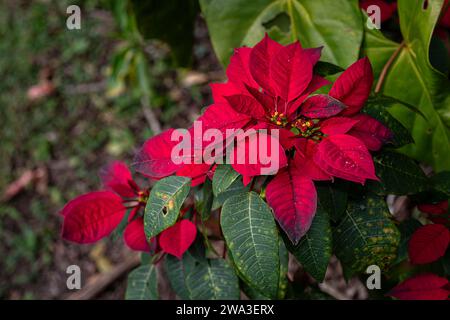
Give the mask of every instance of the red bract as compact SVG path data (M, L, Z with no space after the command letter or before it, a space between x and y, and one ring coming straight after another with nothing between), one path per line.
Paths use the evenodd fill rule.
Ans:
M392 289L387 295L397 298L401 300L447 300L450 293L447 289L443 288L449 283L447 279L437 276L433 274L422 274L417 276L410 278L404 281Z
M369 96L373 80L372 68L367 58L359 60L342 73L333 85L329 94L312 94L317 90L330 82L313 73L313 67L320 58L321 48L303 49L299 42L285 46L278 44L266 35L263 40L252 48L241 48L236 50L227 69L228 83L212 85L215 104L209 108L201 118L204 128L235 129L267 129L270 135L274 134L274 129L279 129L279 139L284 151L292 150L295 145L295 157L287 161L281 160L279 169L289 162L288 168L281 170L268 185L267 199L274 211L275 217L293 242L297 242L309 228L316 209L315 189L312 180L329 180L336 177L364 184L367 179L377 179L371 155L368 150L377 150L392 137L391 132L375 119L359 113ZM252 177L260 175L261 164L255 165L246 160L238 164L231 163L235 170L244 176L244 183L248 183ZM234 152L239 155L243 148L248 153L247 145L237 145Z
M445 253L450 242L450 232L445 226L438 224L429 224L431 225L426 225L418 229L412 236L409 242L409 246L408 250L411 263L416 264L424 264L433 262L442 257Z
M102 191L92 192L78 197L71 201L62 209L61 213L64 217L62 236L67 240L78 243L90 243L95 242L108 235L117 227L124 217L127 209L131 209L129 217L130 222L125 229L124 238L125 242L131 249L143 251L148 251L149 247L145 238L144 230L142 222L142 217L133 220L139 208L145 205L148 195L148 191L140 189L133 179L131 173L123 162L114 162L101 172L104 188L111 191Z
M267 185L266 194L267 203L273 208L277 221L295 245L300 239L309 229L316 211L317 201L317 194L312 180L304 175L301 168L294 164L279 172L271 182Z
M165 252L175 256L180 259L184 253L190 246L194 241L196 237L197 231L195 224L188 220L184 219L176 223L176 224L162 232L159 238L159 242L162 250Z
M447 213L448 211L448 200L447 200L434 204L420 204L417 206L419 210L425 213L436 215L442 215Z
M386 1L380 0L363 0L361 1L360 2L360 7L366 11L367 12L368 7L372 5L376 5L380 8L381 18L381 22L383 22L389 19L393 16L397 9L397 5L394 1L394 3L390 3Z

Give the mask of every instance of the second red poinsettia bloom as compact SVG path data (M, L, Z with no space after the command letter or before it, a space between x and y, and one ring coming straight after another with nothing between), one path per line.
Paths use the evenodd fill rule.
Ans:
M147 240L145 234L143 216L139 211L146 206L150 190L141 189L133 179L130 171L124 163L116 161L101 171L100 175L102 179L104 190L84 194L70 201L60 212L64 218L62 233L62 237L67 240L78 243L93 243L111 234L119 225L125 217L127 210L129 210L127 225L123 233L124 240L128 247L136 251L149 252L155 252L161 249L165 252L180 257L186 251L193 242L197 233L195 224L187 220L183 220L172 227L164 231L157 237ZM174 242L173 239L180 239Z

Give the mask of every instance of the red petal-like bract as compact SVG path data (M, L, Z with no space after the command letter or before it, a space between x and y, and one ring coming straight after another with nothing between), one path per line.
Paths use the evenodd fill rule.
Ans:
M171 136L174 130L175 129L169 129L147 140L136 156L133 165L136 171L146 176L157 179L165 177L174 173L181 168L182 164L175 164L172 160L172 148L177 145L179 141L171 141Z
M228 96L225 97L229 104L235 111L257 119L264 119L265 111L262 105L253 97L241 94L236 95Z
M163 231L160 236L159 239L160 246L163 251L176 257L180 259L184 253L190 246L194 241L196 237L197 231L195 224L188 220L185 219L178 222L171 227Z
M144 224L143 217L139 217L129 223L125 229L123 236L124 236L124 240L126 244L130 249L138 251L149 252L151 247L147 241L146 236L144 230Z
M387 295L403 300L447 300L450 293L449 291L443 288L448 284L448 280L446 279L430 273L415 276L406 280L399 284L390 291Z
M119 161L115 161L105 168L100 172L100 176L102 180L104 188L107 190L116 192L116 193L125 198L131 198L136 196L136 193L139 189L133 179L130 171L125 163Z
M84 194L72 200L62 209L61 213L64 217L62 237L67 240L78 243L93 243L110 234L118 225L126 212L126 208L123 206L121 197L114 193L109 191L100 191Z
M350 131L358 122L358 120L355 120L351 118L343 117L333 117L328 119L327 119L320 124L320 131L325 134L330 136L333 135L340 134L344 134Z
M425 213L437 215L446 214L448 211L448 200L447 200L434 204L420 204L417 206L419 210Z
M250 55L252 49L247 47L236 48L230 60L230 63L227 68L226 73L228 80L236 85L236 87L242 91L245 90L245 84L255 88L259 87L251 75L249 67Z
M369 96L373 81L373 73L371 65L368 58L363 58L353 64L340 75L333 85L329 93L329 95L343 102L348 108L343 111L341 115L349 115L356 114L363 107Z
M304 92L307 88L312 79L313 71L313 65L305 52L301 47L299 42L296 42L281 49L276 53L271 62L270 71L271 83L277 94L287 102L294 100Z
M425 264L433 262L442 257L445 253L450 241L450 232L445 226L438 224L431 224L420 227L411 237L408 249L409 257L412 264Z
M367 115L363 114L359 114L351 118L358 121L349 133L350 135L354 136L360 140L364 142L368 149L372 151L377 151L387 142L392 139L393 135L389 129L375 119Z
M299 152L296 153L294 157L294 162L298 168L301 168L302 174L307 177L315 181L322 181L331 180L332 177L317 166L313 158L316 151L317 143L311 140L307 139L297 139L296 147Z
M270 71L271 63L272 59L279 50L284 47L270 38L266 34L263 40L254 46L250 54L249 67L251 74L256 82L267 92L273 94L273 89L271 88L270 77Z
M301 237L309 230L317 208L317 196L313 181L303 175L302 168L298 168L294 165L290 165L285 169L281 170L267 186L266 193L266 198L268 203L273 210L276 219L293 243L297 244Z
M285 167L287 164L287 159L284 151L278 139L271 135L258 132L256 133L247 135L241 137L237 136L236 147L232 150L233 158L231 162L232 167L241 175L248 176L273 175L281 168ZM270 153L273 146L275 154ZM260 149L263 145L266 150Z
M314 95L305 100L301 106L300 115L310 118L327 118L335 115L339 113L345 109L345 105L336 99L328 95L322 94L317 94L319 95Z
M321 169L333 176L344 179L364 184L366 179L370 179L379 180L376 176L373 161L371 156L364 144L359 140L351 136L343 134L328 136L320 142L314 157L314 159Z
M184 166L179 170L176 173L177 176L189 177L192 179L191 182L191 186L194 187L199 185L203 183L206 179L208 173L209 173L211 165L209 164L189 164Z

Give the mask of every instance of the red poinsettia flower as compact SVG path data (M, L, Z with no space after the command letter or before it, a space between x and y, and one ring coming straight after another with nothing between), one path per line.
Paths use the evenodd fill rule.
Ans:
M62 237L67 240L78 243L93 243L107 236L113 232L124 218L127 210L131 210L128 219L128 223L123 234L125 243L133 250L147 252L156 252L161 248L164 252L178 256L182 255L192 243L196 233L196 226L191 222L187 221L175 229L181 233L175 237L181 237L179 242L174 241L167 243L166 238L174 236L174 230L167 229L158 236L147 241L144 230L144 223L143 218L138 211L146 205L149 195L149 190L141 189L133 179L128 167L123 162L114 162L100 173L105 190L87 193L72 200L60 211L64 218L62 233ZM187 232L191 237L185 238ZM167 231L168 235L164 235Z
M433 204L431 203L426 203L418 204L417 207L420 211L428 214L428 217L432 222L440 224L449 226L450 222L450 217L448 207L448 200Z
M446 287L448 284L448 280L446 279L430 273L415 276L404 281L392 289L387 295L394 297L401 300L447 300L450 292Z
M426 264L435 261L444 256L450 242L450 231L445 226L438 224L431 224L420 227L411 237L408 249L409 257L412 264Z

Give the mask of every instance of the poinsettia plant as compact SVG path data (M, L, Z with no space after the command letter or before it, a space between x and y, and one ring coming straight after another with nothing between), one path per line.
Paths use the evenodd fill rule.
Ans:
M172 128L148 139L138 152L131 167L149 183L146 187L138 186L124 162L115 162L101 172L103 190L83 195L69 202L61 211L64 219L62 237L74 243L92 243L114 232L123 233L126 246L143 253L142 265L130 274L127 299L158 299L157 281L161 274L156 268L163 268L173 290L181 299L239 299L243 293L250 299L316 298L333 255L340 261L346 278L359 277L364 281L371 266L377 266L382 272L383 287L371 295L375 297L406 299L447 299L450 291L447 277L450 271L448 248L450 241L448 201L450 196L449 171L426 175L418 162L405 155L401 148L414 143L411 132L388 111L392 106L426 117L420 109L406 102L380 94L383 78L376 83L371 61L366 57L353 61L346 69L321 59L323 47L305 48L299 40L282 44L266 35L253 46L245 46L235 49L226 68L227 82L211 84L213 101L191 127L183 130ZM405 219L397 216L393 207L388 208L387 197L408 197L413 214ZM289 262L299 265L303 280L287 268Z

